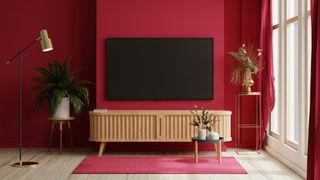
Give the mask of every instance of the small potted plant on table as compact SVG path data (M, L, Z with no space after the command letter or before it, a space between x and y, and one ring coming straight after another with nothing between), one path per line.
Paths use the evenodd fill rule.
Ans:
M192 120L190 123L190 125L198 127L198 138L201 140L206 140L207 138L207 130L208 132L208 139L212 140L213 139L219 139L219 134L215 132L213 132L213 128L215 123L217 120L208 110L205 110L202 106L200 111L199 112L198 107L199 106L195 105L194 106L195 109L191 111L191 113L193 116Z

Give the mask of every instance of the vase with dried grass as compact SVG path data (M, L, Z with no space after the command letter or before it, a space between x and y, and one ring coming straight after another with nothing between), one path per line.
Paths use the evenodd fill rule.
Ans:
M254 82L252 78L252 75L254 75L258 73L262 68L262 64L259 60L259 58L261 54L261 49L257 49L255 52L252 46L249 46L246 50L245 44L244 44L239 48L238 52L228 52L235 60L236 62L236 66L233 71L232 74L231 82L236 85L240 85L244 88L246 92L251 92L251 86L253 86Z

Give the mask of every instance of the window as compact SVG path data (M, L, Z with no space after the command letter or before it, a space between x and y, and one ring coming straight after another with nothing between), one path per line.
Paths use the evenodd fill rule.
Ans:
M272 7L273 33L273 53L275 84L275 91L276 103L271 115L269 134L274 143L270 143L270 148L274 148L274 150L281 154L291 161L295 161L298 156L304 159L293 163L296 164L304 164L300 162L306 162L307 138L309 111L310 87L311 31L310 5L309 0L272 0Z
M285 66L286 76L287 76L285 80L287 85L286 89L287 105L287 116L285 130L286 128L286 138L287 142L291 145L298 145L298 121L301 112L299 110L301 105L299 102L300 90L299 86L301 83L301 79L299 79L301 75L300 62L303 60L299 58L299 46L298 48L299 42L299 19L297 15L292 18L286 20L286 38L287 40L285 45L286 47L286 68ZM294 7L294 4L288 7ZM290 0L287 2L295 2ZM293 12L287 14L293 14Z
M303 128L307 127L308 111L309 98L310 60L311 32L310 23L309 0L305 0L305 2L296 0L290 0L284 1L274 0L272 5L273 21L273 46L274 62L275 84L276 102L275 107L271 115L271 119L270 134L278 139L282 133L287 144L297 149L299 144L299 134L305 136L306 134L299 133L301 122L304 122ZM282 124L285 129L281 133Z
M280 95L281 84L280 83L280 71L281 67L280 54L280 36L279 38L280 31L279 24L280 18L279 13L280 15L280 5L279 0L273 0L272 6L272 10L273 34L273 55L274 65L275 83L274 81L275 89L275 96L276 102L273 110L271 114L271 118L270 127L271 127L270 134L274 136L275 137L279 138L280 128L280 123L279 119L281 119L279 111L280 110L281 99L279 95Z
M310 90L311 72L311 43L312 45L311 38L311 25L310 0L307 0L307 38L307 59L308 61L306 69L307 70L306 72L307 80L306 84L308 96L307 99L307 103L306 107L307 117L309 117L310 103ZM307 118L307 122L305 128L306 135L305 138L305 155L307 155L307 149L308 143L307 145L308 140L308 136L309 118Z

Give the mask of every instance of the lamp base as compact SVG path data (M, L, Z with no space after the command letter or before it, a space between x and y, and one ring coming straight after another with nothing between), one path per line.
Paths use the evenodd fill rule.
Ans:
M37 162L33 162L27 161L25 162L17 162L12 165L14 167L35 167L39 165L39 163Z

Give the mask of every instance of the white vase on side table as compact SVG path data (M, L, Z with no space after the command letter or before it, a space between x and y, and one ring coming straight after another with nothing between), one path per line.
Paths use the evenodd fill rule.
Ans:
M219 134L217 132L212 131L208 132L208 134L207 139L210 140L218 140L219 138Z
M198 131L198 139L201 140L206 140L206 129L204 128L199 128Z

